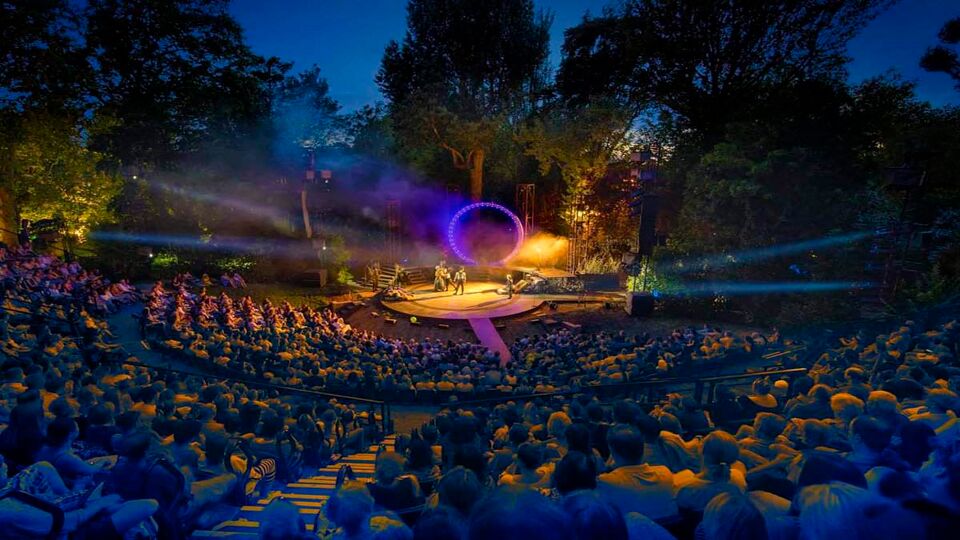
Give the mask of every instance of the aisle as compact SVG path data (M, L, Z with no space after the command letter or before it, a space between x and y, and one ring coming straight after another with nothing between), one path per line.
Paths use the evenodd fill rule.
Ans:
M233 519L224 522L206 531L195 531L190 538L256 538L259 526L259 515L273 499L281 497L299 508L300 513L309 531L313 530L314 520L334 491L337 473L343 465L350 465L359 481L370 482L373 478L377 448L382 443L391 451L395 442L395 435L387 435L382 442L370 446L366 452L351 455L333 464L318 470L316 474L285 485L274 491L266 498L259 499L255 503L241 507L238 513Z
M505 367L511 358L510 351L494 325L490 318L470 318L468 320L475 334L481 343L491 351L500 353L501 362L500 363L501 367Z

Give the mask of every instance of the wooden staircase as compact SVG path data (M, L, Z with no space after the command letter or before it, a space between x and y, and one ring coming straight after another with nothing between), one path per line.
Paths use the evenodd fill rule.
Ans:
M223 522L209 530L199 530L192 533L191 538L198 539L221 538L254 540L258 537L259 515L273 499L281 497L297 506L309 532L313 532L314 519L324 506L326 502L335 491L337 474L343 465L350 465L357 479L364 482L370 482L373 478L377 448L382 444L389 448L393 447L396 435L388 435L380 442L369 447L367 452L350 455L317 471L315 475L303 477L297 481L281 486L267 497L259 499L254 503L241 507L234 518Z

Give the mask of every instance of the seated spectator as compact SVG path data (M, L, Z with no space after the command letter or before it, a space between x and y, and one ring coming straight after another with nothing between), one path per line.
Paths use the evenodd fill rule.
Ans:
M72 448L72 444L79 435L79 430L75 421L71 418L56 418L47 428L46 442L37 454L37 461L47 461L54 466L59 474L68 485L81 488L91 481L93 476L101 472L108 462L102 461L100 466L91 465L76 455Z
M368 484L367 488L378 507L396 512L409 511L422 506L425 500L416 477L408 474L404 474L404 459L400 455L393 452L384 452L377 457L375 469L375 482Z
M299 512L299 508L287 501L280 499L275 499L264 508L260 516L260 524L258 530L258 540L305 540L312 537L306 532L306 526Z
M577 538L569 516L559 507L535 491L516 487L503 487L493 492L478 504L471 516L468 527L467 540L485 540L493 538L500 540L527 540L540 537L546 534L556 540L573 540Z
M324 509L326 516L336 527L332 538L339 540L358 540L367 539L369 532L369 521L374 509L374 500L366 488L358 482L348 482L334 493L328 501Z
M891 502L875 496L864 489L843 482L808 486L798 494L799 522L802 538L812 540L823 540L840 538L854 540L869 540L879 538L924 538L923 527L920 522Z
M46 511L8 495L12 491L17 490L54 505L63 500L70 492L55 469L47 462L38 462L26 468L13 477L8 479L6 463L0 457L0 524L5 539L30 539L48 536L54 525L53 516ZM70 507L64 510L64 521L60 533L71 537L116 539L141 526L159 509L155 500L132 500L124 502L118 495L102 495L94 493L84 500L79 508Z
M830 401L832 393L829 386L822 384L817 384L812 387L807 394L807 398L804 402L799 402L787 411L787 415L791 418L810 419L828 419L834 416Z
M616 507L625 515L631 512L639 512L652 519L677 515L677 508L673 496L673 475L667 467L643 463L644 449L643 435L636 429L630 426L616 426L608 434L608 440L612 461L611 471L600 475L597 482L597 490L601 497Z
M723 431L714 431L703 439L700 472L685 471L677 476L675 482L677 489L676 502L680 509L700 513L713 498L721 493L728 493L732 495L741 495L745 490L746 484L743 472L734 467L739 458L739 447L734 437Z
M553 486L561 496L580 490L594 490L597 486L597 473L594 460L589 456L581 452L575 451L570 451L558 462L552 476Z
M725 492L717 495L708 503L704 510L702 522L699 527L705 540L767 540L768 536L766 524L763 516L747 496Z
M503 473L499 479L499 485L525 487L535 489L544 489L550 487L550 473L542 468L543 461L541 448L537 445L532 443L524 443L518 448L515 459L516 473Z
M562 508L571 521L576 538L582 539L593 538L600 538L612 540L627 540L629 536L626 520L617 507L606 501L596 493L589 491L577 491L565 497L562 502Z

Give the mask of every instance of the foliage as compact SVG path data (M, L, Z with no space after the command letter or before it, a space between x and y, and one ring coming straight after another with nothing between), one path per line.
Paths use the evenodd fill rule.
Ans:
M921 60L921 65L926 71L947 73L956 83L958 90L960 90L960 58L955 46L960 45L960 16L946 22L938 34L939 39L943 44L928 48Z
M336 278L336 283L343 285L349 284L354 278L348 267L344 266L337 271Z
M598 181L606 174L609 162L629 147L632 116L624 109L611 102L595 102L576 108L554 107L533 118L520 129L517 138L527 154L537 160L541 175L546 176L556 167L565 183L565 194L568 206L576 197L593 191Z
M629 0L616 9L607 9L601 17L588 18L565 33L564 56L556 81L562 95L581 102L605 96L638 108L661 107L677 117L677 127L688 132L686 136L711 144L722 137L727 122L744 118L772 86L789 85L807 78L840 73L843 64L846 42L890 1L886 0L788 0L776 2L705 2L689 0Z
M89 0L83 13L86 23L83 36L94 78L91 96L97 109L121 122L117 127L95 139L96 148L113 156L120 164L150 168L166 166L216 140L235 145L255 132L270 112L270 85L278 84L289 66L274 58L264 59L252 53L243 40L241 28L228 13L226 0L172 0L164 3L147 0Z
M78 38L81 23L75 16L66 0L17 0L0 3L0 89L0 108L58 111L75 110L82 105L84 93L89 81L83 44Z
M82 240L92 227L112 220L113 216L109 204L120 188L120 179L99 169L103 159L103 155L86 147L84 134L75 126L61 118L31 113L22 123L18 139L12 143L10 176L3 179L6 188L13 194L22 217L31 220L57 218L63 220L68 233ZM96 128L95 124L88 123L90 127Z
M385 51L376 81L389 102L392 121L401 151L423 167L439 157L441 149L449 154L453 167L470 171L470 191L473 198L479 198L482 191L484 162L501 124L511 122L528 111L545 82L551 18L535 14L532 0L411 0L408 4L407 32L401 44L391 40Z
M315 66L295 76L286 77L274 97L273 116L278 138L277 152L284 156L291 151L314 150L343 142L342 120L337 116L340 106L336 101L329 97L329 85L321 75L319 66Z

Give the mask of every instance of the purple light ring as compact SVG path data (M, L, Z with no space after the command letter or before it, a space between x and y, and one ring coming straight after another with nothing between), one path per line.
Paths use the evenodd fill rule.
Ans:
M507 208L497 203L485 202L473 203L462 208L453 216L448 226L448 243L456 255L465 262L476 265L476 261L466 255L462 252L455 239L455 235L456 227L464 214L478 208L493 208L498 210L510 217L514 223L517 231L515 244L513 250L505 257L497 263L503 264L515 256L521 248L525 237L525 233L522 222L514 213Z

